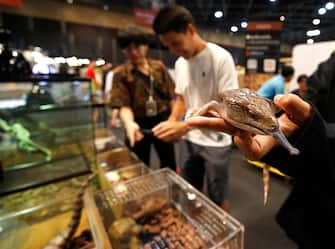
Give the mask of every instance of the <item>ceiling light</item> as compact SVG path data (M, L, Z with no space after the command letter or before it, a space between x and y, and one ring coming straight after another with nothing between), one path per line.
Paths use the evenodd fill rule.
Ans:
M313 44L314 42L314 40L312 39L307 39L307 44Z
M214 14L214 15L216 18L220 18L223 17L223 11L216 11Z
M312 23L314 24L312 25L316 25L320 24L320 19L316 18L314 19L313 19Z
M324 9L323 7L318 10L319 15L323 15L326 14L327 11L325 7Z
M96 62L97 67L98 66L101 66L105 64L105 60L101 59L98 59Z
M271 2L276 2L276 0L268 0Z
M237 32L238 31L238 27L236 26L232 26L231 29L232 32Z
M285 19L285 16L281 15L283 16L280 16L280 21L283 21L281 22L285 21L286 17Z
M90 60L86 58L82 58L78 59L79 63L79 64L85 65L88 65L90 62Z
M68 5L69 4L73 4L74 1L72 0L67 0Z
M310 30L306 32L306 35L310 37L315 36L321 35L320 34L320 30L318 29L314 29L316 30Z
M55 57L54 60L55 63L66 63L66 61L64 57Z
M327 10L331 10L334 9L335 5L333 2L328 2L325 6L325 7Z
M242 21L244 22L241 22L241 27L243 28L247 28L248 24L246 21Z
M74 56L66 58L66 62L70 67L74 67L78 66L78 61L77 57Z

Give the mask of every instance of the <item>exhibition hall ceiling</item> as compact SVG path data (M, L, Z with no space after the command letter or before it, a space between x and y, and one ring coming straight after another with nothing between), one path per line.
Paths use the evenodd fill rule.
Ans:
M191 10L197 24L207 28L213 29L218 32L228 33L232 35L244 34L246 30L244 22L259 20L283 21L282 41L286 42L293 45L299 43L304 43L309 39L313 39L315 42L320 41L335 40L335 10L334 6L335 0L320 1L320 0L244 0L208 0L204 1L177 0L158 0L154 1L144 0L62 0L72 4L81 4L97 8L101 8L107 11L112 11L113 9L129 11L130 14L133 8L140 5L156 5L172 2L183 5ZM318 30L311 34L307 35L307 31ZM232 29L233 25L238 28Z

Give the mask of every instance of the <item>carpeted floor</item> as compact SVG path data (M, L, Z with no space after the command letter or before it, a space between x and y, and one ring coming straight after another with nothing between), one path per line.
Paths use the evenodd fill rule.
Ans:
M234 149L231 161L230 174L230 190L231 214L245 226L245 249L296 249L297 247L293 242L288 239L286 235L276 223L275 218L276 213L286 198L290 190L291 185L285 178L271 174L270 179L269 199L266 206L263 205L263 193L262 170L245 162L244 158L238 150Z

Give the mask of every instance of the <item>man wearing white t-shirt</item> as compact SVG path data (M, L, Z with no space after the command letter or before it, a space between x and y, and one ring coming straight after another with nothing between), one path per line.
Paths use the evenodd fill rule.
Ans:
M183 137L181 144L181 173L184 178L189 181L192 185L201 190L203 186L204 175L206 176L207 188L209 197L224 209L228 211L229 207L227 198L228 190L228 168L231 151L232 140L230 136L223 133L206 130L191 129L182 119L189 112L200 107L211 100L218 100L218 94L225 90L238 88L237 76L233 59L228 51L212 43L207 42L200 37L195 28L193 18L190 12L182 6L174 5L161 9L154 21L153 28L163 44L173 53L180 56L175 64L176 76L176 86L175 91L177 95L175 103L171 114L168 120L159 124L153 128L154 135L165 141L174 141Z

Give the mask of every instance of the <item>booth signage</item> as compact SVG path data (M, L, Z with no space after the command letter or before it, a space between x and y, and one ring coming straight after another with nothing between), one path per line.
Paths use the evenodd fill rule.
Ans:
M172 4L176 1L174 0L154 0L156 1L148 0L135 0L134 2L134 6L135 6L133 11L134 23L143 26L152 28L151 27L152 25L155 17L161 8L168 4Z
M158 10L154 9L147 9L135 8L134 11L134 23L135 23L142 26L151 27L152 24L155 17L158 12Z
M246 73L269 73L273 74L278 72L280 55L280 39L282 27L282 22L267 22L249 22L248 24L247 33L245 37L246 44L245 45L246 71Z

